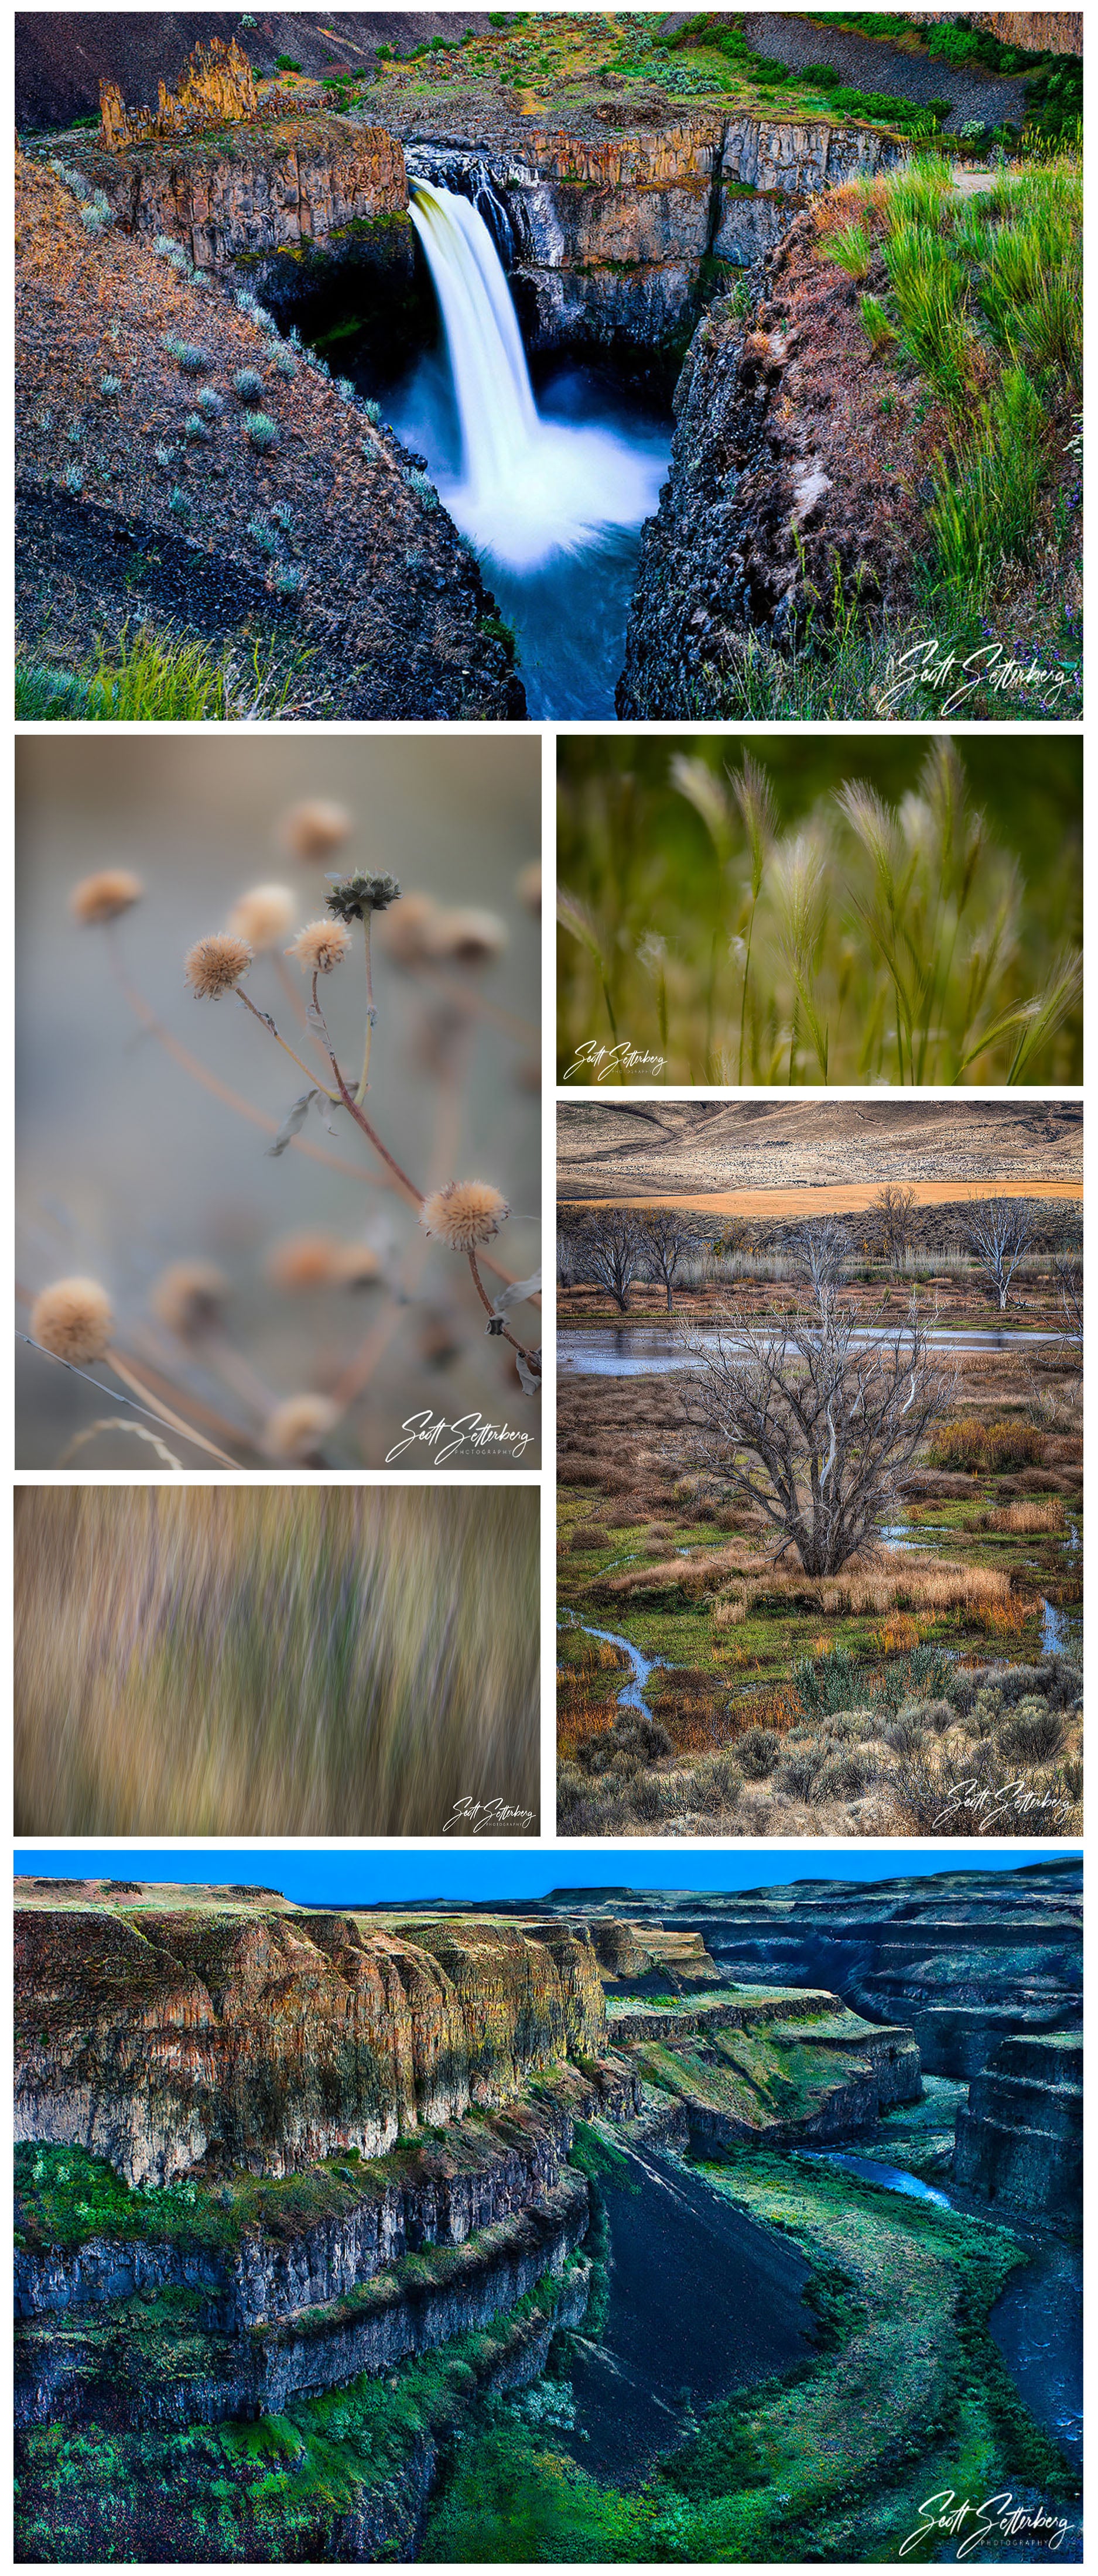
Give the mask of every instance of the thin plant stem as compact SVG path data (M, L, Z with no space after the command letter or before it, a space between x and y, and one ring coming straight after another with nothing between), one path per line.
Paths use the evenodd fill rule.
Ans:
M371 942L372 907L366 904L363 914L366 972L367 1006L362 1069L356 1096L357 1103L361 1105L368 1087L369 1070L373 1029L376 1016L373 1000Z
M241 985L237 985L235 989L239 1000L243 1003L305 1076L311 1088L323 1090L327 1098L334 1103L336 1096L323 1083L319 1083L315 1071L304 1062L279 1034L272 1020L255 1005Z
M116 925L108 925L108 952L112 968L124 998L142 1028L155 1037L169 1057L195 1081L252 1124L272 1135L277 1133L279 1121L250 1102L226 1084L164 1027L127 974L112 934ZM389 1174L373 1174L301 1136L290 1138L290 1148L351 1178L366 1181L377 1187L390 1188Z
M758 897L754 895L752 902L747 929L744 970L741 997L737 1082L742 1088L743 1080L743 1064L749 975L753 926Z
M304 1031L309 1032L307 1015L300 991L296 987L282 956L274 954L271 960L284 995L295 1017Z
M201 1447L206 1448L226 1466L233 1467L235 1462L203 1440L187 1426L166 1412L159 1412L127 1395L120 1400L131 1404L133 1409L164 1428L170 1428L182 1433ZM50 1351L26 1332L17 1331L17 1337L29 1347L50 1358L90 1385L112 1402L119 1400L115 1391L92 1377L90 1373ZM118 1367L117 1354L109 1354L109 1363L120 1377L124 1374Z
M479 1273L475 1249L469 1246L467 1254L471 1275L481 1302L490 1317L495 1317L495 1309L485 1289ZM529 1347L518 1341L503 1323L501 1336L526 1359L532 1363L536 1355Z
M210 1442L181 1417L165 1405L162 1418L167 1425L208 1453L221 1465L233 1469L238 1462ZM142 1378L112 1349L107 1355L109 1364L122 1383L140 1398L146 1398L151 1391Z
M391 1171L402 1190L418 1211L423 1205L424 1197L384 1145L349 1089L334 1054L318 995L318 975L314 973L312 981L313 1007L323 1034L329 1062L337 1084L339 1096L378 1154Z

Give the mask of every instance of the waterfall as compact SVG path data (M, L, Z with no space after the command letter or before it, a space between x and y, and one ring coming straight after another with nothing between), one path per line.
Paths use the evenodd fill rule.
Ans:
M539 417L508 282L488 227L473 203L435 183L415 177L410 212L425 253L440 306L461 431L462 453L459 480L440 486L452 517L473 543L511 571L532 572L553 559L596 545L615 531L637 528L656 506L663 460L614 432L544 420Z

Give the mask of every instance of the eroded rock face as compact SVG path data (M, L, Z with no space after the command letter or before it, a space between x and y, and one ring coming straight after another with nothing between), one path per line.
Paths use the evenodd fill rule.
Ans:
M244 256L322 246L352 224L394 225L403 243L410 274L412 250L402 145L382 129L329 118L311 127L241 130L229 154L211 141L155 151L137 149L107 169L103 184L120 224L128 231L167 235L182 243L199 269L218 268Z
M413 1939L362 1929L352 1916L310 1916L307 1923L276 1914L113 1914L75 1911L21 1913L17 1933L16 2137L83 2146L108 2159L131 2182L166 2182L204 2157L275 2175L302 2167L342 2146L383 2154L403 2131L454 2120L472 2103L501 2104L532 2074L573 2052L596 2056L606 2036L602 1992L589 1934L553 1925L537 1940L504 1926L476 1932L432 1926Z
M1081 2216L1083 2131L1082 2042L1079 2037L1026 2034L1004 2039L971 2084L968 2107L957 2114L954 2177L958 2183L989 2203L1038 2218L1074 2222Z

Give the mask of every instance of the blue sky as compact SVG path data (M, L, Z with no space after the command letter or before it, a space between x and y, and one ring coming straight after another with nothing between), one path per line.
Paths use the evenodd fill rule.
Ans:
M930 1876L943 1871L978 1868L992 1872L1080 1854L1072 1846L929 1848L896 1847L873 1851L799 1847L794 1851L641 1849L615 1844L592 1852L538 1848L512 1852L487 1849L354 1850L328 1845L318 1850L215 1846L204 1849L136 1848L25 1849L15 1853L15 1874L57 1878L110 1877L203 1884L241 1883L273 1888L294 1901L326 1904L408 1902L416 1898L533 1901L555 1888L619 1887L733 1891L828 1876L860 1883L899 1876Z

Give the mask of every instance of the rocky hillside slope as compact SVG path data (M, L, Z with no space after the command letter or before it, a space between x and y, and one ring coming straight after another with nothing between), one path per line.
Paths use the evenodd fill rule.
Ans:
M607 1103L575 1105L558 1118L557 1185L561 1200L590 1197L608 1200L830 1184L874 1187L943 1181L1081 1184L1082 1115L1073 1104L988 1102L961 1110L944 1103L875 1101L822 1104L801 1099L784 1104Z
M525 708L509 645L471 553L397 441L223 287L205 286L112 223L84 225L78 198L53 172L20 157L17 170L17 425L20 513L17 631L26 655L64 665L92 649L99 634L178 620L214 643L236 643L246 664L256 639L293 678L297 711L363 718L518 716Z

